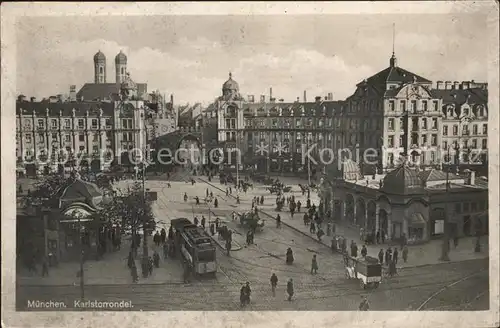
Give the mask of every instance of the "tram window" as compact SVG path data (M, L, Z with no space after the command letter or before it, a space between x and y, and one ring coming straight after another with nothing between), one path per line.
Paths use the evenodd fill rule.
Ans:
M198 261L205 262L211 262L215 261L215 252L211 251L202 251L198 252Z

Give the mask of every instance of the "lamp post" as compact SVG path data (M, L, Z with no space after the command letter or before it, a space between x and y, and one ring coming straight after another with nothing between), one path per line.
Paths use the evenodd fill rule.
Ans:
M438 259L441 261L450 261L449 256L449 217L448 202L446 202L445 205L445 210L443 238L442 250L441 257ZM446 171L446 184L445 189L447 195L449 192L449 175L450 167L448 167ZM449 161L450 157L450 151L451 145L449 145L447 151L447 158Z

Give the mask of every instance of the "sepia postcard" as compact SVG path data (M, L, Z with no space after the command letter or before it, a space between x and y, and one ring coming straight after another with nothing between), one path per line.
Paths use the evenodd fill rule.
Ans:
M49 3L10 3L2 5L2 324L6 327L116 326L205 327L493 327L499 327L499 164L499 10L497 2L378 2L373 2Z

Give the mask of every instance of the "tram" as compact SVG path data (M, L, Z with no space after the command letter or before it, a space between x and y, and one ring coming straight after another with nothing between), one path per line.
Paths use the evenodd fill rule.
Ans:
M194 273L198 275L215 275L217 271L216 252L216 248L213 243L212 239L204 229L195 225L189 220L186 218L171 219L171 223L175 231L175 236L174 240L176 249L179 250L183 257L190 265Z

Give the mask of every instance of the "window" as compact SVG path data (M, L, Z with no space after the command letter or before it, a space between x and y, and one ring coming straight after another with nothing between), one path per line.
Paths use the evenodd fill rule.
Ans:
M71 121L69 119L65 119L64 121L65 127L66 129L70 129L71 127Z
M392 131L394 130L394 120L393 118L389 118L388 121L388 129Z
M482 149L487 149L487 139L483 139L482 142Z
M461 203L456 203L455 206L455 212L457 213L461 213Z
M40 143L44 143L44 140L45 138L43 133L39 133L38 136L39 141Z
M438 101L433 101L433 109L434 111L438 111L439 106Z
M99 71L102 75L103 71L103 67L101 67L103 66L99 67Z
M437 118L432 118L432 129L437 129L438 123L438 122Z
M394 111L395 107L394 109L394 105L395 105L393 100L390 100L389 103L389 111Z
M446 136L448 135L448 126L443 126L443 135Z
M272 127L276 128L278 125L278 120L277 119L273 119L272 122Z
M394 147L394 136L389 136L388 139L388 147L390 148Z
M99 135L98 134L94 134L93 136L93 140L94 142L99 141Z
M97 153L98 151L98 147L99 146L95 145L93 147L93 153Z
M437 136L436 134L432 134L431 139L431 146L437 146Z
M58 136L57 133L52 133L52 139L53 141L57 141L58 140Z
M111 126L111 120L108 118L105 119L105 125L108 126L106 127Z
M475 125L473 125L473 129L472 133L473 135L477 135L478 133L478 127L475 123Z
M230 122L231 120L230 119L226 119L226 128L230 128ZM124 119L124 128L125 126L125 122L126 122Z
M458 135L458 125L453 125L453 134L454 136Z
M42 119L38 119L38 127L39 129L43 129L44 127L44 120Z
M417 105L416 100L412 100L411 103L411 111L412 113L416 113L417 109Z
M399 124L400 128L400 129L403 133L404 129L404 125L405 119L406 118L402 117L401 116Z
M85 146L79 146L80 153L81 152L83 152L85 150Z
M300 128L301 126L301 120L300 119L296 119L296 128Z
M487 134L487 130L488 130L487 124L483 124L483 132L482 132L485 136Z
M92 127L93 129L97 129L98 125L98 120L96 119L92 119Z
M70 142L71 140L71 136L68 134L66 134L65 137L65 142Z
M447 141L443 141L443 149L446 150L448 149L448 142Z
M26 143L31 143L32 141L31 134L26 134L25 137Z
M399 138L399 147L404 147L404 138L405 138L402 134Z
M423 118L421 122L421 127L424 131L425 130L427 129L427 119L425 118Z
M84 127L84 119L78 119L78 127L79 129L83 129Z
M125 74L125 70L123 66L121 69L121 73L122 75Z
M319 119L318 122L318 127L321 127L319 128L323 127L324 123L324 119Z
M476 139L472 139L472 147L473 149L477 149L477 140Z
M400 108L402 112L405 112L406 110L406 102L405 100L401 100L400 103Z
M426 100L424 100L423 99L422 104L423 111L427 111L428 109L428 104Z
M423 146L424 145L427 143L427 135L422 135L421 138Z
M56 119L52 119L51 121L51 125L52 129L57 129L58 123L57 125L57 121Z
M85 141L85 137L84 134L79 134L79 140L80 142L84 142Z

